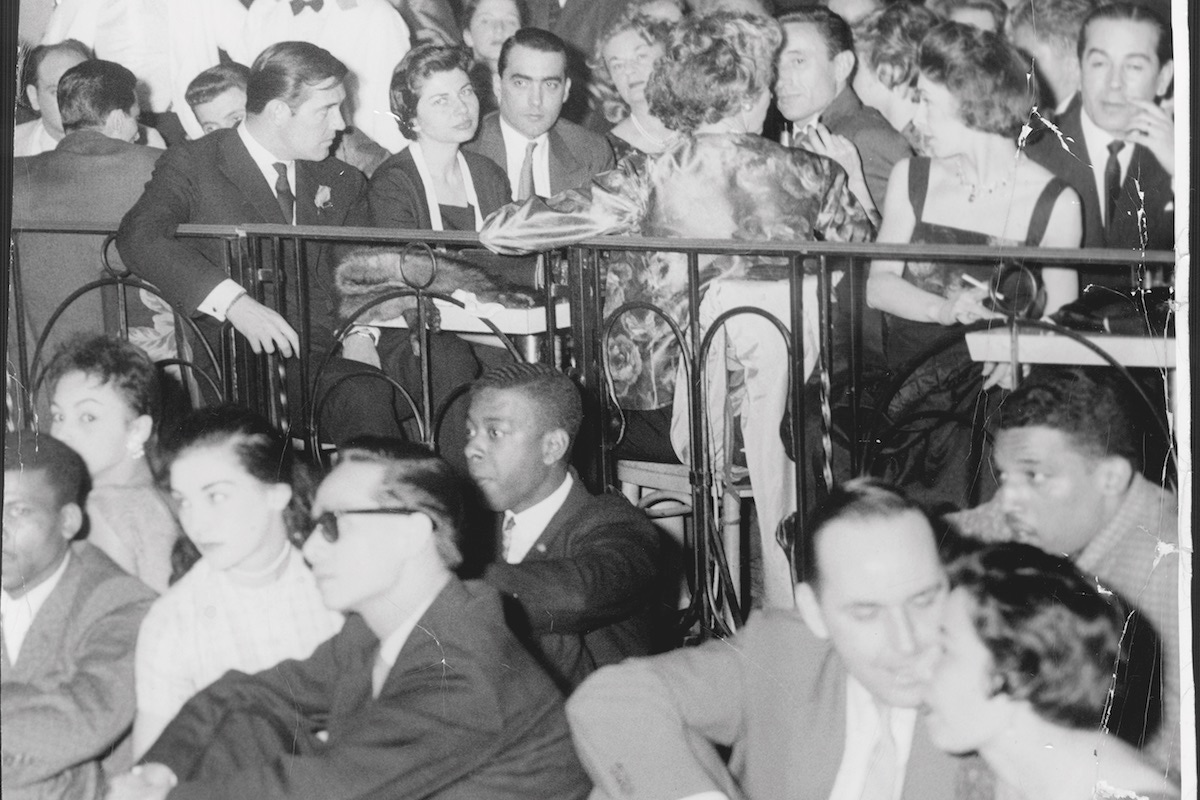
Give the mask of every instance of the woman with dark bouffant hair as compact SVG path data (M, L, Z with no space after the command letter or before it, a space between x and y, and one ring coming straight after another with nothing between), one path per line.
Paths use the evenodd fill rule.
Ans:
M1081 200L1068 184L1025 156L1017 138L1037 103L1036 88L1028 79L1029 64L1011 44L998 35L955 22L944 22L931 29L922 42L918 59L916 127L929 155L898 161L889 179L878 242L1004 246L1079 247L1082 235ZM952 421L935 425L930 419L972 419L981 390L1007 381L1007 366L972 363L961 333L963 325L997 317L996 301L1020 310L1016 288L999 291L992 285L998 266L993 262L960 263L877 260L872 263L866 288L867 304L884 312L886 362L896 375L917 369L888 410L894 420L919 415L925 427L900 446L886 477L904 486L916 486L922 502L963 508L974 504L976 493L989 491L964 464L980 463L969 429ZM1046 315L1078 296L1078 274L1067 267L1040 269ZM943 342L945 337L959 340L932 358L926 357L930 348Z
M1053 798L1108 800L1137 797L1143 800L1174 800L1180 789L1129 745L1108 732L1114 676L1125 672L1126 614L1120 602L1080 573L1070 560L1020 542L985 545L958 557L948 568L952 587L943 612L940 659L928 684L925 720L931 741L940 748L954 754L977 753L989 764L997 782L995 797L1013 800L1047 800Z
M307 497L299 469L294 470L289 440L260 415L231 405L199 410L186 417L166 440L164 448L171 495L183 530L201 558L152 605L140 628L136 659L137 714L132 732L135 757L146 751L189 698L232 669L250 673L266 669L288 658L304 659L322 642L341 629L343 618L325 607L315 581L297 545L308 529Z
M651 113L681 136L660 154L634 153L584 187L505 206L485 222L480 241L497 252L518 253L550 249L602 234L637 234L660 237L723 238L748 241L864 241L872 236L871 218L855 198L853 179L833 161L805 150L785 148L759 135L771 97L775 58L783 37L778 22L764 16L721 12L685 19L672 31L665 56L657 62L645 89ZM683 444L687 435L671 435L672 408L686 405L674 399L681 353L669 325L660 315L640 308L621 315L622 324L605 343L614 397L625 411L626 431L618 457L675 461L672 438ZM741 415L751 480L765 538L770 602L790 606L792 594L786 561L772 534L794 500L794 484L778 432L786 395L786 368L758 362L744 364L748 383ZM634 300L653 304L687 331L691 314L686 256L654 252L636 272L626 260L612 260L607 278L606 313ZM707 299L719 283L730 291L743 291L746 280L778 281L788 273L785 260L734 255L700 256L700 296ZM815 321L809 320L803 332L806 369L813 365L818 348ZM768 283L772 296L785 298L781 317L787 319L786 292ZM761 338L783 346L768 322ZM785 381L764 389L754 382L782 376ZM702 325L715 302L699 308ZM767 348L760 348L746 358L762 359ZM682 411L677 426L687 429ZM867 196L860 170L861 195Z

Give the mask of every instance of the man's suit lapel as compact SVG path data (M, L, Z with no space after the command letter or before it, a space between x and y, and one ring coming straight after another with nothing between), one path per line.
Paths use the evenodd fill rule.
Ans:
M267 223L290 223L292 220L285 220L273 190L250 155L237 132L232 130L229 135L224 135L219 147L220 159L220 169L227 179L239 189L248 205L254 210L257 218L253 221Z
M555 127L550 130L548 135L549 157L549 171L551 186L551 193L556 194L566 189L578 187L585 182L585 176L580 174L581 164L569 147L565 139L559 131L557 122Z
M574 476L572 486L563 504L551 519L546 527L525 556L525 560L534 560L559 556L564 554L565 523L571 519L586 502L588 498L588 492L583 486L578 476Z
M486 116L481 124L481 130L473 144L475 151L491 160L496 164L507 174L507 159L499 119L499 112L493 112ZM513 176L509 175L510 183L514 183Z
M1100 207L1100 200L1085 138L1080 120L1081 106L1076 105L1063 114L1057 125L1063 136L1069 138L1069 152L1059 152L1059 159L1065 169L1062 177L1079 192L1083 207L1084 238L1083 246L1101 247L1104 243L1104 230ZM1050 146L1062 147L1053 131L1047 131L1046 136L1050 137Z
M13 675L17 680L45 676L53 671L52 659L58 649L68 625L74 602L82 576L82 568L79 557L69 554L70 561L59 582L36 614L21 646L16 663L13 667Z
M1164 213L1169 196L1163 196L1162 187L1169 186L1170 178L1152 153L1141 145L1134 145L1134 150L1117 201L1114 218L1107 223L1105 233L1106 245L1135 247L1144 240L1139 226L1144 222L1147 227L1146 234L1147 238L1154 236L1149 229ZM1155 246L1151 241L1148 246Z
M787 730L781 732L780 741L785 742L789 750L780 754L788 765L789 785L786 797L827 797L833 786L840 765L844 746L846 719L846 669L830 646L816 679L808 690L810 694L804 701L804 713L794 713L789 709L781 709L779 717L786 723ZM819 734L813 730L816 720L821 720Z

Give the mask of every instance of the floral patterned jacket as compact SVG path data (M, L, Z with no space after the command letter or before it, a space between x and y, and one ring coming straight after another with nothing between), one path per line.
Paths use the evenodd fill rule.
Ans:
M596 176L590 184L546 199L536 198L502 207L486 220L480 235L484 244L497 252L513 254L550 249L603 234L744 240L753 242L826 241L864 241L873 238L873 222L848 189L846 173L833 161L804 150L786 148L754 134L703 134L681 138L676 145L657 155L634 152L622 159L614 170ZM680 348L663 316L640 307L621 315L607 343L608 361L619 403L629 409L652 409L671 405ZM686 331L690 316L685 255L676 253L611 252L607 262L605 314L633 301L650 303ZM719 254L700 258L701 295L713 280L724 278L780 280L787 276L786 259Z

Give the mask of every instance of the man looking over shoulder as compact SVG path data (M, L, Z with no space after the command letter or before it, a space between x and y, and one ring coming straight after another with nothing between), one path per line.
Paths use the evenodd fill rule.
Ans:
M527 27L519 30L502 45L493 82L500 109L488 115L481 121L477 137L466 147L490 158L506 172L514 192L513 199L523 200L533 195L549 197L561 191L585 185L594 176L616 166L612 150L605 138L561 117L562 107L571 89L566 45L560 38L545 30Z
M246 118L236 129L218 131L170 149L158 163L142 197L122 220L116 243L125 263L136 273L157 286L181 314L204 317L208 338L215 338L218 323L227 321L248 340L254 351L293 356L299 353L299 338L292 322L248 295L240 285L226 276L222 263L224 242L218 239L176 239L178 225L263 223L344 226L365 224L367 211L360 199L366 182L360 172L328 155L335 137L345 126L340 109L345 97L345 66L323 49L304 42L283 42L267 48L252 65L247 89ZM313 330L311 359L316 359L332 345L332 248L317 246L300 270L309 287Z
M1079 368L1052 367L1033 371L1002 404L993 454L1000 485L995 498L980 506L948 516L964 534L989 540L1024 540L1056 555L1064 554L1108 591L1115 592L1152 624L1162 648L1161 683L1161 710L1124 709L1139 721L1159 719L1158 730L1149 730L1143 749L1151 760L1178 773L1180 749L1180 653L1178 607L1178 508L1176 495L1141 475L1142 445L1129 409L1108 375ZM1124 722L1114 713L1114 725Z
M342 630L303 661L290 660L252 676L232 671L191 699L144 757L148 763L113 781L109 800L171 798L329 800L333 798L487 798L491 800L583 800L590 787L572 749L559 692L505 625L499 596L490 586L459 581L451 572L460 564L469 485L446 461L412 445L408 453L396 448L352 448L319 486L313 502L313 529L303 548L327 607L349 615Z
M657 532L643 513L617 495L591 495L568 466L570 450L583 416L578 389L566 375L548 365L519 363L491 369L472 385L465 452L470 473L493 511L503 513L500 559L488 567L483 578L507 597L509 622L564 690L569 692L598 667L652 652L652 605L658 594L660 545Z
M834 800L931 800L957 797L959 765L934 746L917 720L917 708L937 654L938 628L947 585L933 530L925 514L898 492L871 479L858 479L836 487L803 528L796 546L796 599L800 613L773 609L759 611L735 637L654 657L634 659L595 673L568 702L568 717L580 756L598 788L594 797L708 800L807 797ZM715 748L731 748L727 768Z
M155 593L122 570L103 553L86 542L71 543L81 529L88 474L83 458L57 439L29 431L10 431L5 434L3 501L3 592L0 596L2 623L0 678L0 792L6 800L93 800L103 788L104 772L126 769L130 756L127 746L117 747L125 739L135 714L134 651L139 626Z
M779 18L785 33L784 45L778 56L778 70L774 90L779 111L792 123L795 145L832 157L842 165L853 180L856 171L853 164L829 148L825 131L847 138L857 152L874 206L881 209L892 169L897 162L914 154L908 142L876 109L864 105L851 85L851 76L855 70L856 56L851 28L841 17L822 5L813 5Z

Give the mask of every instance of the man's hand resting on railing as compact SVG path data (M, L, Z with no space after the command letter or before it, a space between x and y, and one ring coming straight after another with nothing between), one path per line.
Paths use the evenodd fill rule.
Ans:
M247 339L255 353L278 353L286 359L299 354L299 341L297 333L283 317L273 310L261 304L246 294L242 294L233 301L226 312L226 318L234 328Z

